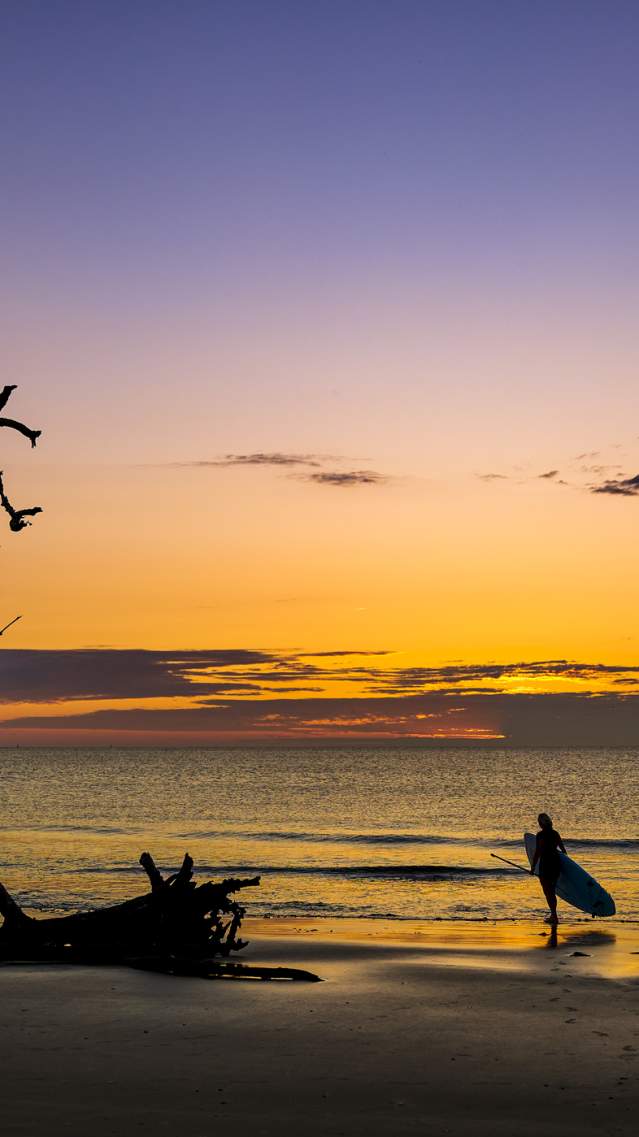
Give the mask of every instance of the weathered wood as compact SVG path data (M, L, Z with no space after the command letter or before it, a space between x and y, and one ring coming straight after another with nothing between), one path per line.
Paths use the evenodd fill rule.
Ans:
M4 886L0 882L0 915L4 917L4 922L3 928L7 928L8 931L24 929L26 924L30 922L30 918L24 914L18 904L8 892Z
M245 908L229 897L244 888L260 885L260 876L245 879L233 878L198 885L193 882L193 861L188 852L179 871L165 879L148 852L143 852L139 860L150 881L151 891L117 905L63 917L34 919L26 915L4 887L0 883L0 915L5 919L0 931L0 963L50 962L91 965L115 964L177 976L188 976L209 979L240 979L318 982L319 977L303 969L256 967L215 959L247 946L238 936Z
M139 862L145 870L149 878L151 886L152 892L157 892L164 884L164 879L156 866L150 853L144 851L139 858Z
M230 897L241 889L260 885L260 876L247 879L229 878L219 882L193 883L193 860L187 853L179 871L165 881L149 853L139 858L151 882L151 891L120 904L63 917L32 919L25 914L6 890L0 884L0 913L5 919L0 931L0 958L36 957L53 956L60 951L94 955L114 960L127 956L185 954L194 958L228 954L245 946L236 936L246 909ZM230 916L230 921L223 923L221 916Z

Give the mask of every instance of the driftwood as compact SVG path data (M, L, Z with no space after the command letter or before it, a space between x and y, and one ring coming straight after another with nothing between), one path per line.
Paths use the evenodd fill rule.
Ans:
M175 975L187 975L207 978L318 979L309 972L282 968L258 968L222 962L215 958L242 950L248 943L238 937L245 908L229 897L244 888L260 885L260 876L246 879L228 878L218 882L193 883L193 860L187 853L179 871L165 880L149 853L145 851L139 860L149 879L152 891L119 904L63 917L36 919L27 915L0 883L0 915L5 919L0 931L0 961L23 962L41 961L92 964L118 964Z

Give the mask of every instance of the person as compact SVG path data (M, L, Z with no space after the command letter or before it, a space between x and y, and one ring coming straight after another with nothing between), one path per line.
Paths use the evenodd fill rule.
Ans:
M556 886L561 870L561 864L559 856L560 851L565 854L566 850L560 834L554 829L551 817L546 813L539 813L538 820L540 829L536 837L536 848L530 872L534 873L538 862L540 883L549 906L550 912L548 922L554 925L558 924Z

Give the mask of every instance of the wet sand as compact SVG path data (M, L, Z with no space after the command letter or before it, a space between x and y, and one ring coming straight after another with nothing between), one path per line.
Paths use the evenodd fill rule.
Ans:
M177 979L126 970L8 966L0 969L3 1136L123 1137L143 1133L207 1137L219 1129L262 1135L438 1135L627 1134L635 1131L639 1053L639 959L634 929L614 935L585 926L562 929L557 948L550 951L540 929L410 927L381 941L358 921L358 929L270 922L268 928L255 922L245 961L306 967L325 978L319 985Z

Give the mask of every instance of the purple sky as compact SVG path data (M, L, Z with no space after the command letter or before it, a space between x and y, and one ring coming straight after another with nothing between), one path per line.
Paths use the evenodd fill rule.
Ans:
M19 384L9 410L44 432L35 452L3 430L1 464L12 501L45 508L31 529L0 537L4 589L0 626L19 611L25 616L7 635L16 649L157 648L282 651L381 650L396 654L403 667L562 659L621 665L636 662L639 632L636 610L639 407L637 315L639 160L637 151L639 7L632 3L412 2L51 2L7 1L1 10L0 89L3 122L1 326L6 382Z

